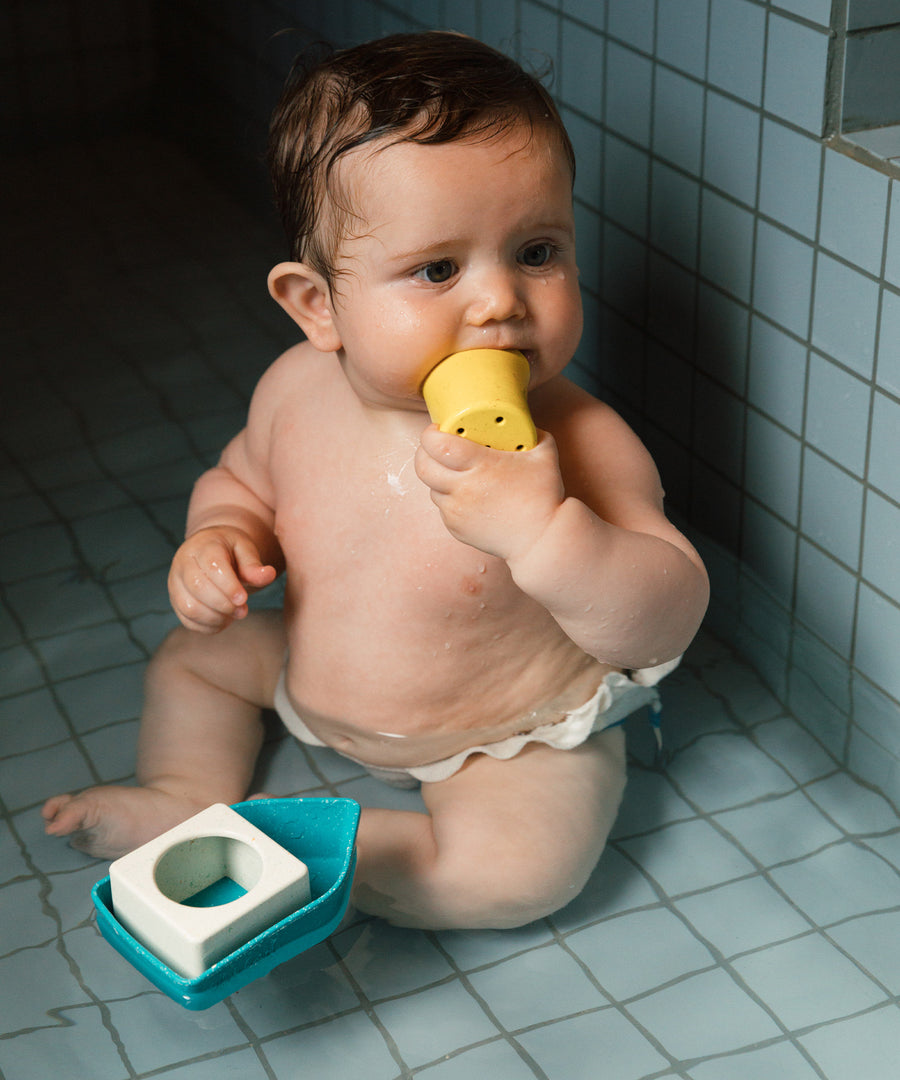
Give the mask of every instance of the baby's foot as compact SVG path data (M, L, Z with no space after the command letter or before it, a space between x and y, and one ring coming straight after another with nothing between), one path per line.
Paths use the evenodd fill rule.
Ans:
M147 842L205 808L206 803L178 796L151 787L98 786L75 795L58 795L48 800L42 810L46 834L68 838L71 846L96 858L115 859Z

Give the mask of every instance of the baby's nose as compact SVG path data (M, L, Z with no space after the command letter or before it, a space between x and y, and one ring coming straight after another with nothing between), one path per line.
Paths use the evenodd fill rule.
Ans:
M478 326L494 321L502 321L524 317L526 310L525 302L517 287L512 275L502 271L498 271L484 276L475 286L473 298L469 308L469 321L474 325Z

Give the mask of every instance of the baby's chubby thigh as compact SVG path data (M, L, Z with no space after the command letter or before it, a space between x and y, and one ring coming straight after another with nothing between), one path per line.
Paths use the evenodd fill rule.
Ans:
M602 853L619 808L625 784L625 739L620 727L598 733L573 750L558 750L539 743L528 744L517 756L505 761L474 754L457 774L439 783L423 784L422 794L432 817L445 902L459 907L457 924L495 928L521 926L562 908L581 892Z

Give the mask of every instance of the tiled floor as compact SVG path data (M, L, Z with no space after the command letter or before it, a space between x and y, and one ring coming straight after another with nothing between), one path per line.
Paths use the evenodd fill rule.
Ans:
M554 917L515 932L420 933L357 917L332 938L205 1013L188 1013L155 991L99 937L92 921L90 887L107 868L44 836L38 808L51 792L130 777L143 663L171 622L164 579L192 480L240 422L248 390L290 336L290 328L264 292L265 269L282 254L278 240L210 185L177 151L151 140L134 138L59 150L10 166L16 194L0 211L5 249L13 255L10 318L2 325L2 503L0 649L0 1071L6 1080L167 1077L183 1080L390 1080L395 1077L581 1080L760 1080L895 1080L900 1059L900 821L886 801L842 772L729 651L704 634L663 690L670 760L665 773L652 767L649 732L639 718L631 720L632 778L614 838L585 894ZM418 795L381 787L329 752L303 750L274 733L266 755L266 786L279 793L341 793L367 804L416 805Z

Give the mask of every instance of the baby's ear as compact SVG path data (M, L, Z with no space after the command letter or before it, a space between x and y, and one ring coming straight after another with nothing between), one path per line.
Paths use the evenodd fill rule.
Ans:
M268 275L268 286L271 295L303 331L307 338L316 349L323 352L333 352L341 347L341 340L335 323L328 285L322 276L305 264L297 262L284 262L275 266Z

